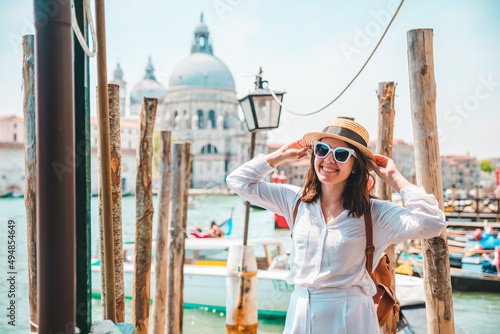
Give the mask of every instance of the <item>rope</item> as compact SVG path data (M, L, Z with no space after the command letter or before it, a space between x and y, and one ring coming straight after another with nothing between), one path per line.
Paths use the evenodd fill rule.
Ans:
M91 13L91 9L89 0L83 0L83 5L85 13L84 16L86 16L89 25L93 43L93 51L90 51L83 35L78 25L78 21L76 15L74 0L71 0L71 22L73 30L80 44L86 55L90 58L94 57L96 54L97 45L96 42L96 37L92 17Z
M338 100L357 78L359 76L370 60L381 43L391 25L399 11L404 1L405 0L401 0L401 2L398 7L392 18L388 24L377 44L362 67L354 77L348 84L340 93L338 96L333 99L333 100L323 107L315 111L307 113L298 113L291 110L285 107L280 100L279 100L271 89L269 89L273 97L282 108L292 114L300 116L305 116L312 115L318 113L322 111L331 105Z

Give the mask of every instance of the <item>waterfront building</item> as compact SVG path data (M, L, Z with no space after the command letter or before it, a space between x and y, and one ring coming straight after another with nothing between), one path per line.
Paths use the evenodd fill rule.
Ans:
M467 155L450 155L446 156L442 156L441 160L443 187L445 189L449 189L454 186L457 190L462 190L468 192L473 189L479 184L480 178L480 164L476 159Z
M250 136L245 123L241 121L238 115L238 101L236 95L234 79L231 72L224 62L215 56L208 28L204 22L202 14L199 24L195 28L190 54L177 65L171 74L165 100L165 109L157 111L156 130L171 130L174 140L186 141L190 142L192 165L190 179L192 188L199 188L226 187L225 179L228 174L248 159ZM256 153L267 153L266 132L258 132L256 138Z
M7 196L18 196L24 194L25 184L24 180L25 178L24 170L25 166L24 153L24 118L10 115L0 117L0 197Z

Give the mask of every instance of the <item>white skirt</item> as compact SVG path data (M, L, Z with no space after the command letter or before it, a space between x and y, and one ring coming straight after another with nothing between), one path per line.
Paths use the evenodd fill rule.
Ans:
M284 334L324 334L328 333L335 334L378 334L380 331L373 299L364 293L360 287L352 287L348 289L328 288L316 289L295 285L295 289L291 296L286 319Z

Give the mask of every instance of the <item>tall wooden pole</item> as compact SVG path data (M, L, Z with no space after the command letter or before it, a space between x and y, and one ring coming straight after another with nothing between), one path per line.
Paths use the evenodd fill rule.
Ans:
M23 38L23 89L24 132L25 154L25 192L24 197L25 201L27 224L28 267L29 283L29 292L30 322L37 325L37 300L36 296L37 292L36 258L37 254L36 249L36 242L37 238L36 227L36 140L35 94L34 51L34 35L25 35ZM37 332L36 328L32 324L30 332Z
M132 319L136 329L136 334L148 334L150 296L151 253L152 249L152 220L153 216L152 187L153 143L153 132L157 108L158 98L143 98L140 119L140 127L138 140L136 188L135 192L136 200L136 222L135 245L135 260Z
M73 47L74 51L74 93L75 115L75 164L76 230L76 324L82 333L89 333L92 321L91 260L92 256L91 245L91 214L90 205L91 199L90 195L91 191L91 174L90 163L91 159L90 128L90 116L89 105L90 101L89 82L89 61L87 56L79 43L74 39ZM84 7L84 0L74 0L75 10L78 25L84 36L87 41L88 22Z
M164 334L165 330L165 315L167 291L167 250L170 197L172 178L171 153L171 131L161 131L159 141L159 164L160 180L158 202L158 218L155 249L155 279L154 294L155 298L153 302L152 315L152 333Z
M166 309L167 319L166 334L177 334L182 333L182 298L184 255L184 248L186 231L185 218L185 196L186 178L189 177L189 146L182 142L178 142L172 144L172 173L173 179L171 192L172 196L170 204L169 235L167 246L168 250L167 289L167 303Z
M433 48L433 33L432 29L409 30L407 34L408 44L408 55L410 90L410 99L413 127L417 184L424 187L427 192L435 195L441 210L444 210L442 181L436 112L436 87L434 75ZM455 332L449 258L447 243L446 230L437 237L421 241L422 245L424 264L424 280L426 304L428 333L442 333L451 334Z
M185 145L185 149L186 153L184 157L185 159L185 180L183 210L183 219L182 226L186 237L187 218L188 202L190 183L191 161L190 147L190 143L186 141ZM183 307L184 303L183 296L182 292L180 295L180 312L179 319L181 332L183 327ZM185 263L185 248L183 244L182 249L182 258L181 263ZM184 276L182 273L181 278L181 292L184 288Z
M75 317L75 277L75 209L74 128L73 71L72 37L70 7L70 1L58 2L58 6L47 15L47 0L34 0L34 13L36 33L35 37L36 119L37 124L36 143L37 192L36 196L37 220L37 278L38 318L39 332L44 334L74 331Z
M101 159L100 158L101 167L102 200L103 220L104 255L105 261L105 271L106 311L106 318L116 323L115 290L114 263L113 228L112 195L111 182L109 120L109 105L107 79L106 48L105 21L105 11L104 0L95 0L96 19L97 57L98 87L98 99L99 111L98 118Z
M380 82L378 88L379 110L378 135L376 153L382 155L392 158L393 138L393 133L395 113L394 103L395 89L394 82ZM375 185L375 195L381 199L391 201L392 199L392 187L381 179L377 177L377 181ZM395 245L390 245L385 250L390 260L391 272L391 287L395 292ZM392 312L382 329L381 333L388 334L392 334L397 333L396 320Z
M119 85L115 84L108 84L109 110L110 140L111 176L112 201L113 223L113 250L115 286L115 296L116 322L125 322L124 303L123 259L121 199L122 194L121 187L121 153L120 108ZM102 198L102 190L100 187L99 192L99 223L101 271L101 300L106 300L105 283L105 258L103 250L104 244ZM106 313L106 303L102 303L103 317ZM101 159L100 148L97 155ZM101 171L99 168L99 173L101 176Z

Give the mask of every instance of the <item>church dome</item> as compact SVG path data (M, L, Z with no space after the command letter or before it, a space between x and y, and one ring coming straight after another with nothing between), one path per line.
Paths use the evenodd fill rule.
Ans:
M131 104L142 103L142 98L147 97L158 98L158 102L162 102L166 96L166 90L164 86L156 80L154 73L154 69L150 56L148 64L146 67L146 73L144 79L134 86L131 92L130 99Z
M182 86L205 87L231 90L235 91L235 85L233 77L227 66L219 59L212 55L204 53L193 53L183 60L174 70L170 78L169 87Z
M227 66L219 59L213 55L213 49L210 38L208 29L203 20L203 15L202 13L200 21L194 32L194 37L190 55L179 63L172 73L169 83L169 87L185 86L215 88L235 91L235 85L233 77Z

